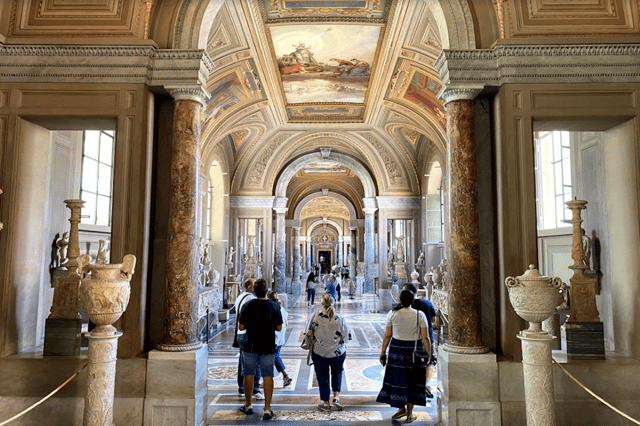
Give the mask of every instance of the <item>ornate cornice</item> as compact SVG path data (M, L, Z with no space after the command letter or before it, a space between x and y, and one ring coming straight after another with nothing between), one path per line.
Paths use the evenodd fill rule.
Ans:
M87 83L144 84L151 86L196 86L205 84L212 66L210 59L203 50L167 49L159 50L150 46L66 46L44 45L0 45L0 78L7 82L30 82L57 83L82 81Z
M274 196L230 196L229 199L229 204L230 208L266 208L271 209L274 205Z
M519 84L536 83L605 83L614 80L618 82L640 82L640 44L614 44L610 45L584 44L582 45L530 45L512 46L498 45L491 49L477 50L444 50L438 58L434 66L440 74L443 85L443 92L450 88L488 86L499 86L509 83Z

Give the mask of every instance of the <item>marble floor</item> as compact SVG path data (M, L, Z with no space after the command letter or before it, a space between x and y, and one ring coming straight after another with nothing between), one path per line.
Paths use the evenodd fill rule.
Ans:
M307 351L301 350L302 332L313 310L299 296L290 296L288 303L289 321L286 334L286 343L280 352L287 372L294 382L289 386L284 388L281 374L274 378L275 387L272 405L275 417L272 421L283 426L288 424L317 426L324 425L374 425L404 424L406 417L394 422L390 418L396 409L384 404L376 403L375 399L380 388L384 371L378 360L384 329L385 314L363 314L361 304L357 299L344 298L337 305L338 311L345 317L353 335L353 340L349 342L340 398L345 407L343 411L320 412L316 406L321 402L313 367L306 364ZM232 346L235 318L232 314L229 321L222 323L209 343L208 394L208 425L243 425L262 424L263 401L254 401L254 415L247 415L236 411L245 401L238 397L236 379L238 351ZM432 426L437 424L437 381L434 376L430 384L435 399L427 400L427 407L416 407L414 411L418 418L412 424ZM314 309L319 309L318 297Z

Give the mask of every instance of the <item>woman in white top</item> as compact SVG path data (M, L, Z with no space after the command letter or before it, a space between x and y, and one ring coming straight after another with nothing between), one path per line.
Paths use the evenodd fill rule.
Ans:
M382 388L376 400L377 402L388 403L393 407L397 407L398 411L391 418L395 420L407 415L407 423L414 421L417 417L412 414L414 405L426 406L426 366L415 366L412 361L412 354L415 348L430 353L431 346L427 332L428 328L427 321L424 313L411 308L414 296L410 290L403 290L400 295L401 307L389 312L386 323L386 332L383 340L380 361L382 365L386 367ZM385 354L389 345L389 356Z
M322 411L331 411L330 396L330 384L333 391L333 405L341 411L345 406L339 401L339 393L341 389L343 366L346 356L346 342L351 339L351 334L343 317L334 311L334 298L328 293L324 293L321 300L323 309L313 315L305 333L313 335L313 346L311 356L319 387L320 396L323 403L317 406Z
M280 331L275 331L276 342L276 350L275 354L274 365L278 373L282 373L283 377L283 386L285 387L290 385L292 381L291 377L287 373L283 362L280 356L280 350L285 343L286 333L286 327L288 323L288 312L282 307L282 303L279 299L275 291L268 291L267 297L277 303L280 307L281 315L284 322Z

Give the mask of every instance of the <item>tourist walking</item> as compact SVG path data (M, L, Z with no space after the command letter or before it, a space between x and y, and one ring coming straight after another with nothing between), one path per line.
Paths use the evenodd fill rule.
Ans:
M283 386L285 387L290 385L292 381L291 377L287 373L283 362L280 355L280 351L286 340L286 327L288 323L288 312L283 308L281 300L278 297L276 291L269 291L267 295L268 298L278 304L283 322L282 329L275 332L276 338L276 349L274 363L277 372L283 374Z
M381 364L386 367L382 387L376 400L377 402L386 403L399 410L390 417L394 420L407 416L406 423L412 422L417 418L413 413L414 405L426 406L426 367L417 365L412 362L412 354L415 348L430 353L431 347L427 331L427 321L424 313L411 307L414 300L414 294L409 290L403 290L400 295L401 306L389 312L386 322L386 330L382 345L380 360ZM390 354L385 354L388 345Z
M411 306L415 309L423 312L427 318L429 340L431 344L431 355L429 365L427 366L426 383L426 392L427 398L434 398L430 388L429 383L435 372L435 366L437 362L437 358L435 350L435 345L433 335L433 322L437 315L435 308L429 300L415 297L417 290L416 286L412 283L408 283L403 285L403 290L410 290L414 295L414 300Z
M313 270L312 270L307 278L306 284L307 298L307 306L313 306L315 301L315 291L316 293L315 284L316 277L314 274Z
M306 330L307 334L311 336L313 344L311 356L319 388L320 397L323 403L318 405L319 411L330 411L332 405L341 411L345 406L340 402L339 395L341 390L343 367L346 356L346 342L352 338L344 318L334 311L334 298L326 292L321 298L322 309L313 315ZM330 401L330 390L333 390L333 400Z
M282 329L282 318L279 305L266 297L267 293L267 282L261 278L254 283L254 291L256 298L248 302L240 314L238 329L247 331L243 348L242 365L242 371L244 376L245 402L238 410L246 414L253 414L252 401L252 391L254 384L254 378L258 370L262 371L265 403L262 419L267 420L274 418L274 414L270 407L273 393L273 376L276 346L276 339L275 332Z
M239 348L239 354L237 374L238 394L240 398L245 398L244 381L242 371L242 366L243 346L246 339L246 330L238 330L240 314L246 303L255 298L253 291L255 280L253 279L247 279L244 283L244 290L241 294L237 296L235 304L236 320L236 338L233 346ZM261 373L258 369L255 376L253 390L253 398L260 400L265 398L259 389L259 384L261 377ZM237 347L235 344L237 341Z
M333 275L329 275L328 280L328 282L325 288L325 294L330 294L333 298L335 302L336 296L336 281L334 276Z

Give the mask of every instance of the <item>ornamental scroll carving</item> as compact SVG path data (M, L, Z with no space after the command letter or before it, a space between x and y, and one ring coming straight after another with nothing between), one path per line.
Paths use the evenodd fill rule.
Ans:
M280 134L269 144L265 151L260 154L261 160L255 164L252 170L249 174L247 182L247 186L260 186L266 167L272 156L276 150L290 135L284 134Z
M369 134L362 134L363 137L373 145L373 146L378 152L385 166L389 180L392 185L401 186L405 184L405 180L401 173L400 168L395 160L389 152L373 135Z

